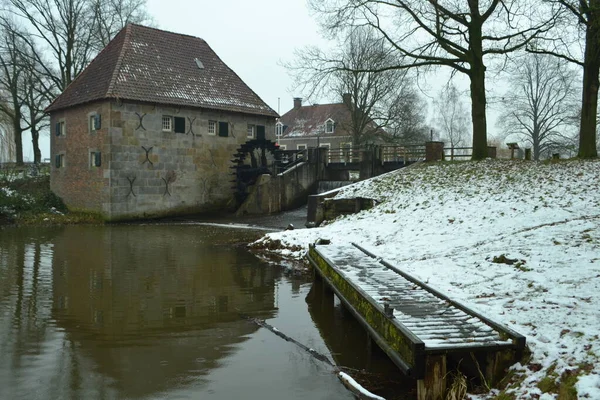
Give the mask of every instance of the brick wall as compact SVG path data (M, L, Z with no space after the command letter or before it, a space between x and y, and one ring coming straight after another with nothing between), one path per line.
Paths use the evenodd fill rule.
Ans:
M103 166L101 200L92 202L96 197L93 193L81 194L81 188L92 183L81 183L80 178L85 177L81 154L86 148L100 146L91 135L81 135L72 140L79 145L71 144L69 133L70 126L86 122L90 107L82 107L67 113L52 115L52 121L64 118L67 126L67 134L64 138L52 136L52 155L66 147L66 168L52 168L52 188L71 207L90 209L101 212L110 220L134 219L223 210L233 206L232 160L238 148L246 141L248 124L266 126L267 139L274 139L274 118L208 110L190 109L128 103L102 103L102 130L97 136L106 141L102 143ZM185 133L164 132L162 122L163 116L185 118ZM208 134L208 121L227 122L229 127L228 137ZM73 169L69 161L72 156L77 163Z
M109 199L108 181L109 137L109 125L110 103L100 102L52 113L51 118L51 190L63 199L68 206L73 209L100 211L103 204ZM94 132L89 132L89 117L94 114L101 114L101 128ZM102 155L102 163L100 167L92 166L90 160L90 151L100 151ZM64 155L64 167L56 168L55 157L58 153ZM64 135L56 136L56 124L60 121L64 121Z

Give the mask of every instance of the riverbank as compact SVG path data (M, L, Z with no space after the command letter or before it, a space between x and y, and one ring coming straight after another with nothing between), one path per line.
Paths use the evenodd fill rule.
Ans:
M553 163L488 160L483 162L441 163L401 170L344 188L338 193L338 198L363 197L375 199L378 206L354 215L342 217L320 228L271 233L253 245L290 258L301 258L310 243L319 238L356 242L453 297L525 335L532 353L531 358L514 367L503 388L484 395L469 395L481 399L555 399L600 398L600 320L598 313L600 306L600 194L600 161L564 161Z
M0 181L0 225L50 225L83 224L99 224L103 223L101 216L92 213L76 212L70 212L60 198L50 191L49 175L43 174L38 176L1 176Z

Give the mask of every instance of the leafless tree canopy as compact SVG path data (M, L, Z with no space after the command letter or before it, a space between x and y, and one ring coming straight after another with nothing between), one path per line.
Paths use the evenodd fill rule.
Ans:
M40 162L41 156L38 141L39 135L49 125L43 110L53 98L65 89L68 85L89 63L92 59L126 24L132 22L143 23L151 21L145 9L146 0L0 0L6 11L0 18L2 33L2 41L0 45L0 88L7 97L0 105L0 112L12 121L17 163L23 163L22 132L27 130L31 132L34 151L34 162Z
M357 145L372 141L376 137L384 138L382 129L390 128L395 131L402 127L398 123L398 114L404 111L404 117L414 119L409 122L415 124L416 110L407 102L414 101L414 107L418 106L418 97L412 87L412 82L407 71L392 69L385 70L385 67L394 63L393 57L382 39L376 38L372 30L365 28L355 28L350 30L336 50L326 52L314 46L297 52L294 62L286 66L294 77L297 89L302 91L309 96L334 94L337 99L344 95L348 96L351 113L351 119L344 128L353 134L353 143ZM399 133L395 138L401 138Z
M576 74L569 67L567 62L547 55L532 54L517 61L510 71L511 85L503 100L504 112L500 122L507 134L516 134L532 147L534 159L538 159L568 142L572 136L571 132L577 112L577 106L575 84Z
M533 46L529 46L527 50L533 53L551 55L583 67L582 95L579 134L579 147L578 156L582 158L597 158L597 128L598 88L600 84L600 0L545 0L546 3L559 6L562 10L560 22L555 29L542 36Z
M447 142L452 147L458 147L465 146L470 135L469 112L462 101L460 94L456 86L451 83L443 87L434 103L436 112L435 122L440 132L442 139Z
M473 159L479 159L487 156L486 98L484 57L505 54L523 49L529 42L549 29L555 23L555 14L549 13L548 19L539 14L546 9L530 2L503 0L471 0L467 1L447 0L311 0L312 7L323 15L326 27L334 30L357 25L368 26L375 30L393 52L398 63L377 70L398 69L436 65L448 66L468 76L471 83L472 120L473 128Z

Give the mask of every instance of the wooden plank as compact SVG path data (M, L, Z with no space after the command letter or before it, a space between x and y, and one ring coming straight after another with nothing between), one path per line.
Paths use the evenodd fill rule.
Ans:
M386 342L389 349L397 353L406 365L410 367L409 373L417 378L423 376L424 344L421 340L393 319L386 316L381 306L372 303L367 299L371 298L363 293L361 289L356 287L339 274L331 265L332 263L317 251L314 246L310 246L308 256L309 260L325 280L329 282L333 289L341 300L348 303L350 311L354 311L360 323L369 327ZM371 332L372 337L376 339L375 335ZM384 351L387 350L380 345Z

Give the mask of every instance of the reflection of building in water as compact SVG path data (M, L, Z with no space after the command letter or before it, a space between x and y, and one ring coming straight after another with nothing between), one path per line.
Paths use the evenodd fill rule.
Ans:
M66 229L55 241L53 283L55 317L88 356L92 357L101 373L114 378L120 392L127 398L162 392L193 370L195 375L204 375L232 350L232 346L246 339L256 328L240 318L239 313L257 314L263 318L272 317L275 307L275 269L258 263L256 258L243 249L215 244L219 239L208 235L205 227L163 226L130 226L106 228L83 227Z

